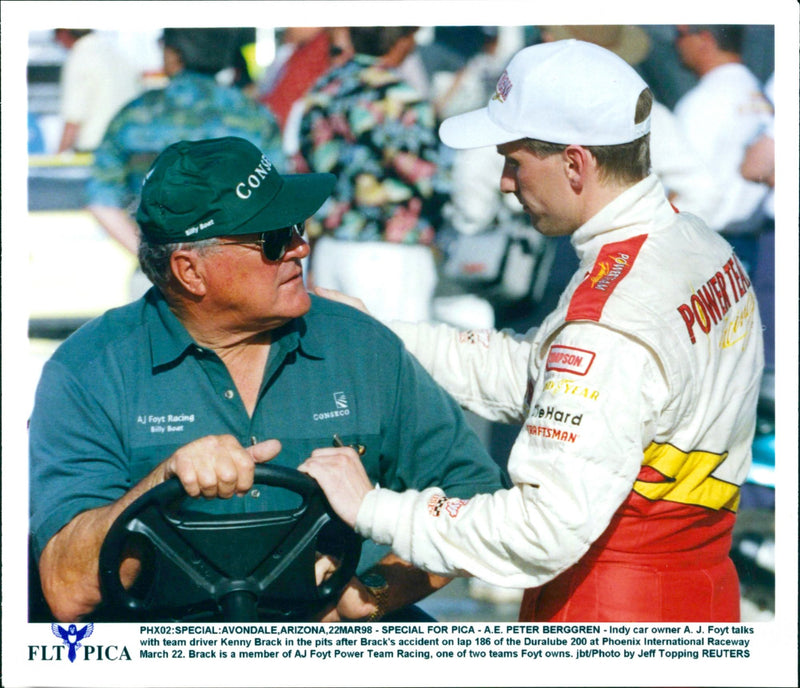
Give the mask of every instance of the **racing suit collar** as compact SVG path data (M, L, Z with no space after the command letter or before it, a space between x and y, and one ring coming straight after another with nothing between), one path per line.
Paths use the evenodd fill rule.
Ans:
M582 264L593 261L601 246L612 241L620 241L642 233L642 228L654 228L661 224L657 219L663 215L670 218L675 212L668 201L662 184L656 175L651 175L627 189L572 234L570 240Z

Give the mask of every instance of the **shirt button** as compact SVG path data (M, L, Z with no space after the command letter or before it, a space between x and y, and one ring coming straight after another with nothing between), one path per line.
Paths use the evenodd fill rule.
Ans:
M258 499L261 495L260 490L255 488L251 490L250 495L252 497L256 499Z
M235 394L233 390L229 389L224 392L224 397L229 400L234 398Z

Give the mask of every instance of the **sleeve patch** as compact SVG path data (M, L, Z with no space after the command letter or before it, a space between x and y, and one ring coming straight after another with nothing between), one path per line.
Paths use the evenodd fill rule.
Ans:
M591 270L577 288L572 296L566 317L566 321L584 320L599 321L604 307L613 291L631 269L642 246L647 238L645 234L620 242L608 244L602 247Z
M546 370L571 373L577 375L582 376L587 374L596 356L595 352L564 345L552 345L548 354L546 365Z
M485 348L489 348L489 342L491 334L491 330L469 330L467 331L463 331L459 333L459 342L470 344L479 345Z
M442 495L433 495L428 502L428 512L435 517L439 517L443 511L453 518L457 516L460 509L468 503L468 500L453 498L449 499Z

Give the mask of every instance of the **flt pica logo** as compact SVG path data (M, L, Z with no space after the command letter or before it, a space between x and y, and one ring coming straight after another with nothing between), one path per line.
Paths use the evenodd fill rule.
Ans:
M28 645L28 661L58 661L66 659L73 664L76 660L85 661L89 660L104 661L131 660L130 654L126 646L110 645L89 645L84 641L94 634L95 627L93 623L88 623L79 628L77 624L70 624L65 627L56 623L51 623L51 632L62 643L55 645Z
M51 629L56 637L62 639L64 645L68 646L68 658L70 662L74 662L77 655L77 651L82 645L80 641L91 636L95 625L91 622L79 630L75 624L70 624L66 630L58 624L52 622Z

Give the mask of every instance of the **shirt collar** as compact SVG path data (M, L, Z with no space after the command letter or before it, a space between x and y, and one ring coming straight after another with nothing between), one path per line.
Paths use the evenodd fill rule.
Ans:
M671 219L675 212L666 197L662 184L656 175L651 174L643 180L628 188L573 233L570 240L578 255L582 260L586 257L591 260L601 246L611 241L618 241L651 231L661 224L662 219Z
M158 289L152 287L145 296L146 304L145 316L149 334L152 367L155 368L174 363L197 345L181 322L175 315ZM270 358L277 357L281 359L295 349L300 349L305 355L315 358L323 358L324 347L318 328L308 328L307 315L293 320L275 330L271 347ZM318 297L312 296L312 310Z
M313 358L323 359L326 348L325 341L331 334L323 332L323 326L308 326L315 321L317 313L325 308L325 300L310 293L311 307L307 314L290 322L281 329L287 328L291 331L296 332L297 341L300 349L306 355Z
M189 348L196 345L186 329L169 307L161 292L153 286L145 295L146 304L145 315L149 336L152 368L155 368L172 363L183 356Z

